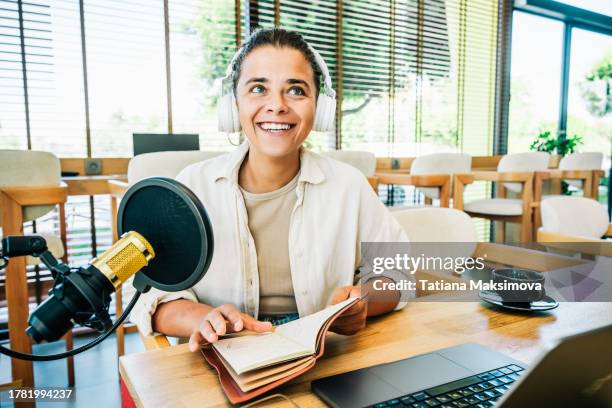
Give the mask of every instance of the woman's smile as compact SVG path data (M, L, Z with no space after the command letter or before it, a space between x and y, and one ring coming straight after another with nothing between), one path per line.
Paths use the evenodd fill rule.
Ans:
M291 131L295 128L296 124L292 123L272 121L266 121L264 122L260 122L256 123L256 127L261 131L265 132L270 135L277 136L285 136L291 133Z

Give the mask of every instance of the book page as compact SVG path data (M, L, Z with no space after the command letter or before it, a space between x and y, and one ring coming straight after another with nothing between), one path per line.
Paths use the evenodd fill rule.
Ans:
M272 366L250 371L239 376L226 361L216 352L215 353L226 368L231 377L243 392L247 392L254 389L289 375L306 367L314 360L314 356L309 356Z
M272 332L247 336L224 338L213 344L214 348L235 371L238 374L280 362L306 356L312 354L309 350L300 344Z
M276 327L276 332L224 338L213 344L214 348L239 376L248 371L306 356L313 355L316 351L317 339L321 328L329 319L345 306L355 301L358 298L352 298L305 317Z
M355 301L357 298L353 297L337 304L326 308L318 312L279 326L276 328L275 333L280 335L296 343L300 344L312 354L316 352L318 334L323 325L340 310L347 305Z

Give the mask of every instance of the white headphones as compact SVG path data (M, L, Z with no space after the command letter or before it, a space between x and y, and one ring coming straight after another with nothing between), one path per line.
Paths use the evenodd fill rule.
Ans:
M314 130L322 132L331 131L335 129L336 94L332 87L332 84L327 65L318 52L310 45L310 44L306 44L312 52L324 78L324 88L323 93L320 93L317 100L314 123ZM233 66L240 53L240 48L233 57L226 71L226 76L222 79L221 84L220 96L218 104L218 130L221 132L232 133L239 132L241 128L236 100L233 88L232 73L233 75ZM229 92L226 88L230 88Z

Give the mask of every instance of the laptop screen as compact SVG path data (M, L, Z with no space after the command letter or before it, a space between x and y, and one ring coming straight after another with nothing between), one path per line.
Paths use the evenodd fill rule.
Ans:
M143 134L133 133L133 150L134 156L145 153L165 151L178 151L199 150L199 134Z

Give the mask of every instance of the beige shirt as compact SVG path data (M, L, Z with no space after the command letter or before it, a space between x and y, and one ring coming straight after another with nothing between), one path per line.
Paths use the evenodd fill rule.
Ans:
M291 213L295 205L297 198L295 190L297 186L298 174L289 183L279 189L271 192L259 194L250 193L241 188L248 216L248 224L250 232L253 237L257 255L257 263L259 275L260 298L259 314L264 315L274 315L297 312L297 308L291 276L288 242Z
M288 245L291 277L299 316L305 316L323 309L328 305L335 290L340 287L354 284L356 271L362 263L361 242L384 242L407 241L406 234L374 192L363 174L348 164L302 149L296 191L296 200L289 222ZM191 189L203 204L211 221L214 237L214 252L211 263L204 277L189 290L177 292L165 292L154 288L142 295L133 310L131 317L144 335L152 334L151 317L159 304L181 298L204 303L216 307L230 302L244 312L257 317L260 309L260 289L255 242L249 230L247 210L238 183L238 172L250 146L246 142L233 152L191 165L182 170L176 179ZM406 302L399 302L397 309L405 306ZM396 281L406 278L398 275Z

